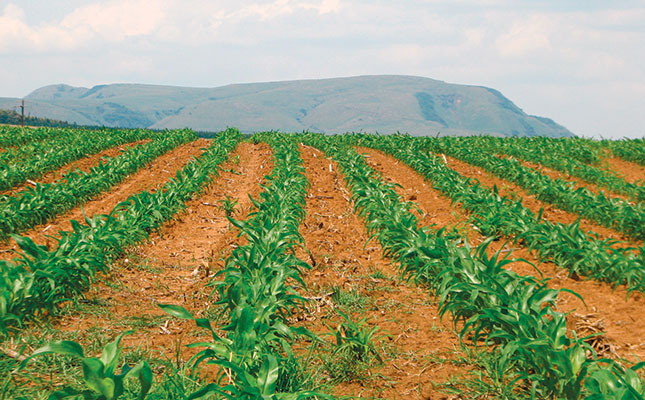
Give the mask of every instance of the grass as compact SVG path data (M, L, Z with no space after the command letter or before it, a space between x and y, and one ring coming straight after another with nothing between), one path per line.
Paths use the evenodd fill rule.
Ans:
M355 312L365 310L371 301L369 297L362 295L360 292L353 288L348 290L338 287L333 287L329 290L332 292L331 298L337 306L349 312Z

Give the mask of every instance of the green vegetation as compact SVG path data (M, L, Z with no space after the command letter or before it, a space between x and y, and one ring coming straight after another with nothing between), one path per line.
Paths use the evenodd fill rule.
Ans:
M530 193L535 194L537 198L564 210L576 213L609 228L613 228L639 240L645 239L645 204L632 204L616 198L608 198L603 193L595 194L583 187L575 187L574 183L559 179L553 179L537 171L523 165L516 159L500 158L488 151L472 151L478 146L478 140L471 138L444 137L439 139L427 138L415 139L417 152L421 149L438 153L443 153L484 169L525 189Z
M317 341L313 334L304 329L288 326L288 316L302 308L306 300L295 290L294 284L304 286L300 270L310 268L308 264L294 256L293 249L304 244L298 227L304 216L305 197L308 183L303 174L304 170L295 142L279 135L268 133L259 136L272 145L276 164L258 200L252 200L256 210L247 221L229 219L248 240L249 244L235 249L212 284L220 304L225 306L229 321L222 329L228 333L226 337L219 337L207 319L195 318L180 306L161 305L165 311L176 317L195 320L197 326L209 330L212 336L212 342L193 345L205 348L192 358L195 366L205 362L222 368L215 380L187 398L194 399L210 396L233 399L301 399L326 396L309 390L301 373L302 369L292 350L292 344L297 336L306 335ZM224 377L228 377L229 384L223 385Z
M109 148L136 141L153 137L153 133L149 131L131 130L90 131L66 129L55 137L44 141L31 143L0 153L0 190L6 190L29 179L35 179L47 172L59 168L66 164L81 158L100 152Z
M609 149L616 156L625 160L637 163L641 165L645 166L645 137L640 139L605 140L601 141L602 146Z
M29 187L13 196L0 196L0 240L7 240L10 234L20 233L38 224L44 223L54 216L71 209L96 195L105 191L121 181L130 174L145 166L161 155L180 145L195 139L195 134L187 129L157 136L152 142L127 149L121 156L101 162L86 172L78 170L66 174L62 180L49 184L38 184L34 187Z
M552 261L561 267L569 269L570 273L584 276L617 285L624 284L631 290L645 291L645 272L642 267L645 255L641 246L637 254L628 248L616 247L617 242L612 240L601 240L594 233L582 231L577 223L567 225L548 221L523 206L521 201L500 196L495 188L487 188L476 180L468 179L446 166L442 158L426 152L420 152L416 139L406 136L381 137L365 135L350 137L352 142L379 149L394 156L416 170L427 179L434 187L471 212L472 216L471 220L478 228L483 235L495 237L509 237L516 243L524 244L529 248L537 251L541 259Z
M237 131L231 130L221 134L200 158L189 162L176 176L160 189L151 194L145 191L134 195L117 205L110 214L85 217L86 225L72 220L73 231L62 232L57 244L50 251L44 246L37 245L27 237L13 236L24 254L11 262L0 260L0 334L6 335L20 326L25 319L39 317L43 311L55 312L59 303L87 289L97 272L106 272L109 268L109 261L130 246L145 239L150 232L183 208L186 201L198 194L215 175L219 164L225 160L229 152L241 138Z
M520 275L507 267L513 259L488 249L493 240L507 237L576 274L615 284L626 284L631 291L645 291L642 249L625 249L580 229L579 224L554 224L524 207L520 199L503 197L495 190L458 174L428 150L457 155L502 173L491 148L555 165L557 148L575 165L597 164L601 157L600 143L538 139L504 140L490 138L440 139L355 134L332 137L310 133L292 135L270 132L253 135L253 143L268 142L274 154L274 165L257 198L251 198L253 210L246 220L234 219L238 201L226 196L216 203L242 237L241 246L230 246L224 264L201 290L210 290L214 305L190 311L175 304L159 304L168 315L129 316L119 319L118 330L154 328L173 318L190 320L210 337L188 346L199 349L186 365L181 361L179 341L174 360L156 360L140 348L123 354L122 336L92 328L86 348L78 344L78 332L46 332L35 340L14 342L27 322L37 321L35 329L47 330L48 317L62 312L91 314L100 319L121 318L97 298L78 302L99 274L110 271L110 263L123 254L132 254L130 266L144 273L151 268L131 250L208 186L243 135L233 128L216 136L205 153L189 162L159 190L134 194L105 215L86 216L84 222L72 221L72 231L63 232L51 249L9 232L19 232L108 187L128 173L173 147L196 138L194 132L185 130L151 135L153 141L110 160L86 174L70 173L63 181L23 192L15 204L6 196L0 199L0 223L4 237L13 237L21 250L21 256L11 261L0 260L0 340L8 344L23 343L18 355L1 356L0 373L4 380L0 398L99 399L285 399L330 398L311 375L314 350L331 384L386 378L369 370L388 361L393 344L382 345L390 337L361 314L378 304L354 286L325 286L337 316L333 315L329 342L293 322L308 314L304 271L311 267L296 255L306 246L299 227L304 221L309 184L298 148L300 142L318 148L337 163L357 214L363 219L371 239L378 240L385 255L398 265L402 279L428 290L444 318L450 318L460 339L489 375L468 388L485 396L502 398L639 400L645 395L641 369L645 363L631 365L600 357L584 336L567 325L567 315L556 308L563 292L579 296L568 289L551 289L546 278ZM465 224L454 230L422 226L417 206L398 195L394 184L385 182L354 148L357 144L382 150L414 168L435 187L471 213L470 222L488 239L474 247L465 239ZM544 193L562 194L558 183L532 175L515 161L504 165L514 180L534 178ZM612 226L637 232L641 209L633 205L634 217L615 220ZM59 140L54 132L23 131L35 141ZM368 263L370 279L387 279L384 273ZM579 193L566 201L602 201ZM432 352L423 356L428 363L447 362ZM625 205L609 202L620 211L606 211L605 218L627 210ZM344 262L320 272L338 273ZM122 281L104 281L115 288L124 288ZM447 329L432 324L430 333ZM10 139L0 128L0 141ZM486 151L472 152L474 145Z
M518 274L503 268L509 261L498 253L487 256L488 241L473 249L453 233L417 228L418 220L410 211L414 204L402 201L389 183L384 183L367 165L364 159L348 146L342 140L316 135L309 135L302 139L333 157L343 171L357 211L365 220L367 228L381 243L384 253L398 262L404 275L418 283L427 285L439 301L440 313L451 315L463 341L472 341L475 345L482 341L494 351L497 357L495 366L503 384L506 388L529 392L533 398L579 399L583 395L595 398L636 399L643 395L640 379L633 379L638 365L626 370L609 367L595 357L595 351L576 334L568 332L565 314L555 311L555 306L560 290L549 289L544 280ZM622 393L605 393L612 382L621 382ZM405 137L388 138L397 142L397 148L405 148ZM602 379L603 385L594 384L592 377L585 386L586 379L592 376ZM375 142L384 139L374 137Z
M564 140L541 137L505 139L489 137L464 138L464 145L492 154L506 154L527 161L540 164L571 175L604 188L629 197L636 201L645 201L645 187L630 183L612 173L597 167L600 162L599 148L593 148L585 143L584 139L573 138ZM630 154L634 154L639 146L633 145ZM642 143L640 148L645 148Z
M56 128L76 127L77 125L53 119L34 117L29 115L24 117L24 125L29 126L49 127ZM23 121L21 115L12 110L4 110L0 109L0 124L21 125Z
M117 400L124 392L124 381L129 377L136 377L140 383L139 399L144 400L152 384L152 372L147 362L142 361L134 367L124 365L118 374L116 370L122 349L120 343L123 336L129 332L120 335L112 342L105 347L100 358L86 357L82 348L78 343L71 341L60 341L50 343L38 349L20 365L20 369L25 366L31 358L48 354L66 355L76 357L81 360L83 375L83 380L87 389L80 391L72 387L66 387L51 394L50 399L55 400L61 399L106 400Z

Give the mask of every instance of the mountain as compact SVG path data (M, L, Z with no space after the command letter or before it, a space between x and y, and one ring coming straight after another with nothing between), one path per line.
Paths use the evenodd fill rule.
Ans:
M427 78L410 76L385 75L325 79L227 85L214 88L197 88L134 84L99 85L88 89L59 84L42 87L25 97L27 112L35 116L58 119L85 125L98 125L128 127L146 127L159 129L188 127L200 131L215 131L234 126L245 132L279 130L288 132L305 130L330 133L341 133L355 131L389 133L398 131L418 135L457 134L536 135L556 137L573 135L570 131L550 119L528 115L498 91L488 87L452 84ZM0 108L15 107L16 99L0 98Z

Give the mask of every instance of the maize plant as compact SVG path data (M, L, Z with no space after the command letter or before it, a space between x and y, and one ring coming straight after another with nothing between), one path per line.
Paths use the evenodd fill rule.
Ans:
M21 249L20 257L10 262L0 260L0 333L5 335L20 326L24 319L36 317L45 310L55 312L58 304L71 296L82 294L89 286L97 272L107 270L110 260L121 253L125 247L133 245L147 238L149 233L184 208L185 202L198 195L217 173L219 164L227 158L228 154L242 137L237 130L228 130L217 136L204 154L190 162L159 190L152 193L143 191L118 204L108 215L97 215L85 218L85 224L72 220L72 231L63 231L52 251L35 243L27 237L13 236Z
M187 130L180 130L167 133L156 140L146 144L128 149L122 155L106 161L102 161L87 172L79 171L73 171L65 175L62 180L49 184L38 184L34 187L30 187L18 193L14 196L0 196L0 240L6 240L10 234L20 233L38 224L42 224L59 214L69 210L99 194L108 190L129 175L152 162L157 157L179 146L196 138L194 132Z
M582 141L576 138L558 139L542 137L516 138L471 137L463 140L468 146L493 154L505 154L519 159L538 163L550 168L576 177L604 188L629 197L635 201L645 201L645 187L625 181L624 179L610 172L588 163L600 164L597 148L591 151L588 147L577 145Z
M35 142L0 153L0 190L6 190L16 185L23 183L28 179L36 179L44 173L61 167L68 163L113 147L123 144L161 135L148 131L142 130L111 130L107 132L88 130L70 130L70 134L42 142Z
M617 285L624 284L630 290L645 291L645 272L642 267L645 262L643 248L635 249L616 247L617 242L609 239L600 240L594 233L582 231L578 223L568 224L553 223L542 218L523 206L521 201L515 201L499 195L495 187L491 190L475 180L468 179L446 166L441 158L426 152L420 152L413 138L402 136L379 137L368 135L348 137L353 143L375 148L384 151L405 163L425 177L434 188L446 195L471 213L471 220L483 235L498 237L507 237L536 251L541 259L551 261L575 274Z
M318 135L308 135L303 138L309 145L317 147L336 160L345 175L357 211L364 219L368 229L381 243L384 253L399 263L404 276L427 285L439 301L440 314L451 314L456 327L461 327L460 338L477 344L482 341L492 347L497 357L497 369L509 377L505 383L511 388L521 382L533 398L552 398L577 399L586 394L584 383L598 364L594 350L575 334L569 334L566 325L566 315L555 311L555 304L560 290L549 289L544 280L518 274L503 268L509 261L498 253L489 257L486 251L487 241L473 249L456 234L418 228L418 218L408 211L415 206L409 202L402 202L391 184L384 183L357 153L348 146ZM624 384L628 392L638 393L641 389L640 380L633 380L633 375L619 369L605 370L611 378Z
M642 203L632 204L617 198L609 198L603 193L595 194L583 187L576 187L574 183L560 179L553 179L537 171L522 165L517 159L500 158L491 153L484 151L472 151L471 141L460 137L446 137L441 139L427 138L414 138L416 148L448 155L482 168L503 179L513 182L536 196L539 200L552 204L558 208L578 214L608 228L613 228L627 235L639 240L645 239L645 207Z
M222 369L215 381L187 398L194 399L210 396L232 399L288 399L327 398L328 396L303 389L302 379L298 379L300 368L290 346L296 337L303 334L313 338L313 334L302 328L293 328L288 325L287 317L304 305L305 299L297 293L294 285L304 286L300 271L310 266L293 255L294 247L304 245L298 228L304 218L305 197L308 184L295 142L289 138L271 133L255 134L254 139L268 141L274 152L275 166L257 201L252 199L256 210L245 222L227 217L248 240L248 244L235 249L212 284L221 304L225 306L228 322L223 328L227 337L218 336L207 319L195 318L181 306L165 305L160 306L168 313L179 318L194 319L197 325L210 331L213 342L193 344L204 349L194 356L192 363L196 368L202 363L217 365ZM224 385L225 376L229 383Z
M71 356L80 359L83 373L83 381L87 389L80 391L72 387L67 387L57 390L50 395L49 399L78 399L117 400L124 392L124 381L130 377L139 379L140 387L138 399L144 400L152 385L152 370L146 361L142 361L132 368L128 364L121 366L121 371L117 373L117 368L120 354L122 350L120 343L123 336L132 332L128 331L120 335L112 342L105 346L100 357L86 357L82 348L78 343L71 341L59 341L50 343L38 349L22 362L18 369L25 368L30 359L47 354L54 354Z
M5 126L0 126L0 148L19 146L28 143L37 142L48 139L66 135L69 131L69 130L59 128L39 127L35 128L29 127Z
M614 155L623 159L629 161L645 166L645 141L644 137L639 139L606 140L601 141L601 146L608 148Z

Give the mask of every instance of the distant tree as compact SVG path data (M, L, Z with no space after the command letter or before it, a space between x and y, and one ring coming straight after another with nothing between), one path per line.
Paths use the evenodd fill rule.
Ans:
M29 115L30 116L25 116L24 124L30 126L58 127L76 127L79 126L75 123L70 124L70 123L63 121L46 118L33 117ZM16 112L12 110L0 110L0 124L21 125L21 115Z

